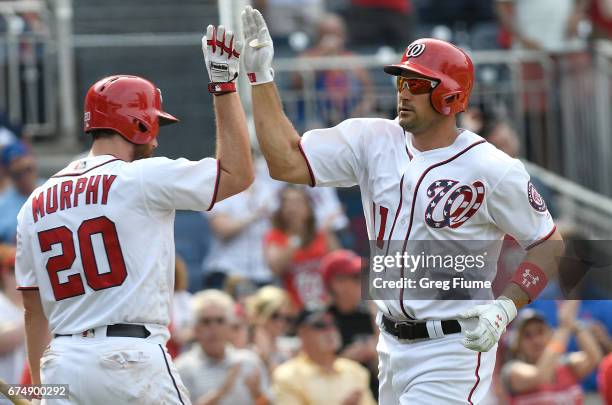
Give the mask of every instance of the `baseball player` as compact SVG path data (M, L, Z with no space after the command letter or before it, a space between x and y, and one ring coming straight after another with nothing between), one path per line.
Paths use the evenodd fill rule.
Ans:
M497 341L519 308L535 298L556 270L555 258L564 246L544 202L531 184L523 165L489 144L479 136L456 127L456 114L466 109L474 78L473 65L467 54L451 44L436 39L420 39L409 45L400 63L384 67L386 72L397 77L397 119L349 119L332 128L312 130L300 137L284 114L273 78L273 45L264 20L258 11L247 7L242 15L245 44L243 55L247 75L252 85L253 109L258 140L272 176L279 180L316 186L360 186L369 239L379 242L402 241L404 249L410 241L435 240L461 241L471 239L498 243L505 234L512 234L527 250L527 255L501 296L494 300L412 300L403 287L396 290L395 298L377 301L378 311L377 322L381 330L378 346L381 404L475 404L480 402L488 390L494 366Z
M175 250L173 237L175 209L209 211L216 202L243 191L252 183L253 172L245 117L236 90L234 79L238 76L240 43L222 26L209 26L201 44L211 83L208 90L213 94L217 127L217 157L194 161L152 157L160 126L176 123L178 119L162 110L162 94L154 84L140 77L124 75L107 77L95 83L85 97L84 131L94 137L89 156L71 163L34 191L19 213L16 269L18 288L23 291L29 364L33 383L69 384L69 400L51 400L55 404L189 404L189 397L165 348L168 337L169 307L173 290ZM47 343L48 328L53 338L45 351Z

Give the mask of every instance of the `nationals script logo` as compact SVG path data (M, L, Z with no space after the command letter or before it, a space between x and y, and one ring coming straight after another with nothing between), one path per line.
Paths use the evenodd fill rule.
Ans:
M468 219L472 217L481 206L484 199L485 189L484 184L480 181L476 181L469 185L461 185L457 186L460 182L453 180L437 180L430 185L427 190L427 196L431 198L429 203L425 212L425 221L430 227L437 228L449 227L452 228L457 228L465 223ZM439 205L442 209L436 209Z

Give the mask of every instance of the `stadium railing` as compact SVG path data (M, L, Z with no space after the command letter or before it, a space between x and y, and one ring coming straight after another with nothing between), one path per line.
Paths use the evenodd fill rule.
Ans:
M14 125L22 125L25 132L35 135L49 135L56 131L56 103L52 98L55 93L55 80L56 68L53 58L55 44L51 32L47 29L49 14L44 1L28 0L26 1L12 1L0 2L0 17L2 21L2 29L0 33L0 112ZM29 26L23 15L35 15L40 22L36 27Z

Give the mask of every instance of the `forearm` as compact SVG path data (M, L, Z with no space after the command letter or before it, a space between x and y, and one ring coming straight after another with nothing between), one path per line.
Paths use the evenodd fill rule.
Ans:
M279 247L272 247L268 248L267 255L268 264L271 270L277 275L281 275L289 266L292 261L293 256L296 250L290 246L281 248Z
M24 315L25 321L27 355L30 372L33 384L40 384L40 360L47 345L50 339L47 319L41 314L34 314L30 313L26 310Z
M557 275L559 259L564 250L563 241L558 231L555 231L548 240L536 246L529 250L523 261L530 263L538 267L545 273L546 277L549 281L554 279ZM525 290L515 283L511 282L505 288L502 295L512 300L518 309L521 308L530 302L530 298L527 294Z
M264 84L252 86L253 109L256 132L261 150L268 164L271 176L276 179L299 184L310 184L310 177L306 162L299 149L300 136L284 113L279 95L275 84L272 82Z
M566 348L571 334L571 330L561 327L555 331L550 341L535 365L538 371L537 376L537 385L543 383L550 382L555 375L560 356L565 353Z
M604 355L597 341L593 335L587 327L583 326L578 326L575 333L576 337L576 341L578 346L588 357L592 365L597 365Z
M214 97L214 104L217 132L216 156L220 163L222 179L219 189L218 200L221 200L246 189L253 181L254 177L251 153L245 114L238 95L236 92Z

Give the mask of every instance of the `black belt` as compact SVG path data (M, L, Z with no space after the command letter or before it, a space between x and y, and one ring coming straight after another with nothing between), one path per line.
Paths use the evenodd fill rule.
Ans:
M151 333L147 330L145 326L141 325L123 324L116 324L112 325L108 325L106 331L106 337L124 337L143 338L147 338ZM55 334L54 337L71 336L73 334ZM82 332L83 336L87 336L85 335L89 332L87 331Z
M431 338L427 329L426 321L396 321L383 315L382 322L383 327L386 332L401 340L411 340ZM452 334L461 332L461 326L457 320L443 320L441 323L442 331L444 335Z

